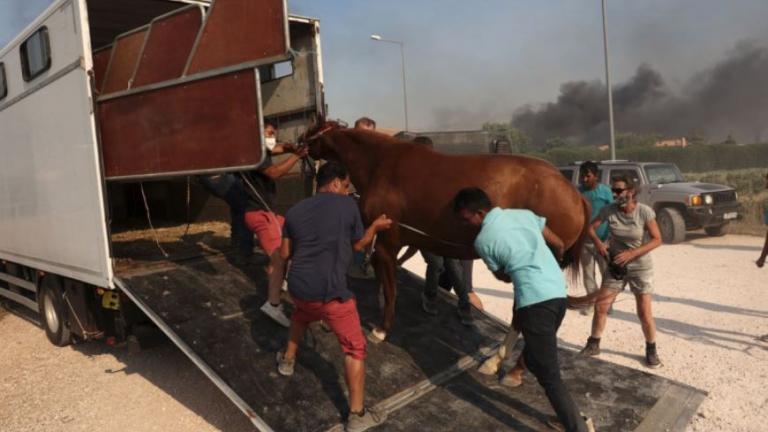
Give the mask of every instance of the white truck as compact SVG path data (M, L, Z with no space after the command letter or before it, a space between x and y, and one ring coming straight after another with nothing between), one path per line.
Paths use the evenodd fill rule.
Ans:
M319 22L315 19L289 15L284 0L205 0L56 0L0 51L0 213L0 300L38 315L50 342L62 346L77 340L109 338L125 339L135 321L151 317L160 327L166 326L140 298L126 286L129 273L147 269L147 258L158 249L137 247L120 256L119 235L134 223L136 193L143 194L156 214L153 222L172 226L173 215L163 211L175 186L191 176L257 168L264 158L263 119L278 123L281 140L294 140L324 107ZM245 412L251 409L184 343L166 328L175 341ZM286 181L289 198L304 194L306 180L298 172ZM207 195L191 185L187 204L207 201ZM133 246L154 243L151 229L129 241Z
M259 264L231 251L225 225L208 222L214 202L188 178L259 167L264 157L263 121L277 122L281 141L295 140L314 116L325 112L318 20L288 15L285 0L56 0L0 53L0 300L39 319L49 340L58 346L95 339L124 340L147 318L166 334L261 431L339 431L346 410L341 355L334 336L313 326L308 337L311 348L302 350L292 379L275 374L275 352L283 346L286 332L257 310L265 299L265 276ZM421 281L404 271L399 277L398 324L386 343L368 347L366 400L390 418L378 430L538 430L552 411L535 383L527 392L498 387L495 378L480 375L473 369L505 335L505 326L478 312L474 328L464 327L453 313L448 295L442 295L440 320L426 317L420 312ZM682 430L704 396L696 389L591 359L579 360L562 350L565 378L583 407L612 405L598 420L599 429ZM379 321L377 283L358 280L353 285L364 325ZM311 191L311 179L297 170L280 188L280 209ZM593 392L590 376L602 375L611 388ZM637 388L644 388L642 399L635 398Z

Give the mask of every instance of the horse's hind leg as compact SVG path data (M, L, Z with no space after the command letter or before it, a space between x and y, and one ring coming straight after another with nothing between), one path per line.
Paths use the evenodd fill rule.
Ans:
M479 372L488 375L495 375L498 371L501 364L505 361L515 344L519 335L519 331L515 329L513 325L510 325L506 336L499 348L498 351L485 360L478 369Z
M376 343L384 341L388 333L391 329L394 321L396 294L396 253L397 249L385 244L379 244L373 257L373 264L379 281L384 294L385 303L383 313L384 317L382 325L373 329L369 338L370 341Z

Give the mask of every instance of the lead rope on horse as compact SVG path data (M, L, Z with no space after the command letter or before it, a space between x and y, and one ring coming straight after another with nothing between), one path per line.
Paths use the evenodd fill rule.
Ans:
M425 232L407 224L399 222L395 223L401 228L403 228L429 238L443 244L453 246L465 247L465 245L444 240L432 236ZM364 265L367 266L369 265L373 254L375 251L375 247L377 239L378 233L375 233L370 247L366 253L364 259Z
M256 197L261 203L268 212L274 213L271 208L266 201L257 190L254 186L241 171L239 174L242 179L249 189Z

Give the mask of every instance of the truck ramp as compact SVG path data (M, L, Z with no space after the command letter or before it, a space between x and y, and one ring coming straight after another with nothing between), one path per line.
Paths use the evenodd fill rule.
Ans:
M223 252L174 261L164 261L118 270L118 286L176 343L209 378L263 431L343 431L342 422L347 410L342 353L334 335L313 324L309 329L298 355L294 376L287 378L276 373L275 353L284 347L288 332L258 311L265 300L266 281L258 258L247 260ZM366 365L366 404L388 412L387 422L372 430L387 431L547 430L545 422L553 413L543 393L533 379L526 379L524 385L515 389L500 387L496 379L478 374L475 368L506 334L504 325L478 312L473 327L462 326L455 312L455 300L442 293L438 316L431 317L421 313L420 294L423 280L403 270L400 274L396 326L386 343L369 344ZM594 359L575 358L572 351L561 350L563 376L581 409L593 416L598 430L628 431L683 430L706 393L653 375ZM376 281L354 281L351 285L357 297L363 326L367 331L381 319Z

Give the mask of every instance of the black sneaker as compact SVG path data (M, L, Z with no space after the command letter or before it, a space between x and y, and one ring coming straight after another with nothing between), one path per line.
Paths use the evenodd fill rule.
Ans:
M645 358L646 366L650 368L659 368L662 364L658 355L657 351L655 347L651 348L646 348L646 353Z
M470 326L472 325L474 321L470 307L465 307L467 308L459 308L457 309L457 313L459 317L462 324L466 326Z
M579 355L584 357L589 356L596 356L600 354L599 339L595 339L590 337L585 347L580 351Z

